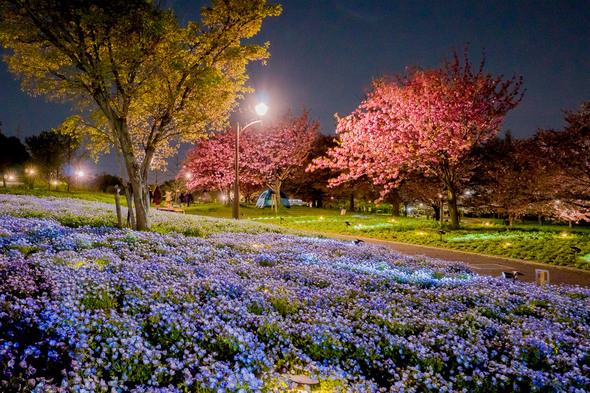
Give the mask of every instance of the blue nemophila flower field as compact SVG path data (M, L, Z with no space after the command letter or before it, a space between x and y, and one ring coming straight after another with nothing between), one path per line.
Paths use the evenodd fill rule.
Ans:
M165 213L153 214L161 233L114 229L109 205L71 200L1 195L0 206L0 392L44 391L131 392L252 392L293 391L292 374L303 374L320 381L323 392L440 392L590 392L590 288L541 286L474 275L462 264L422 258L411 258L380 247L284 233L274 227L250 223L182 217Z

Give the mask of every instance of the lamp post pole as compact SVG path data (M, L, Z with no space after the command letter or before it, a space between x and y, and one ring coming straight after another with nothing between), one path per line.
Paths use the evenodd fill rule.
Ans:
M240 132L242 132L250 126L254 124L261 123L260 119L249 122L245 127L241 128L238 122L236 130L235 153L235 168L234 191L234 195L232 213L232 218L238 220L240 219L239 204L240 200L239 193L239 140ZM256 112L259 116L263 116L267 112L268 108L265 103L259 103L255 108Z
M239 208L240 210L239 201L240 198L239 193L239 140L240 132L243 132L245 129L254 124L261 123L261 120L254 120L241 129L238 122L236 130L235 155L235 165L234 192L232 215L232 219L239 219L240 217Z
M235 153L235 167L234 190L234 194L232 214L232 219L239 219L239 146L240 126L238 122L236 130Z

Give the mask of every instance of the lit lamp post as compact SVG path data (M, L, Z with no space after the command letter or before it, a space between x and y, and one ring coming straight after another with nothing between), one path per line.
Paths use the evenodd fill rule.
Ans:
M250 126L257 123L261 122L260 118L251 122L241 129L238 122L236 130L235 155L235 168L234 191L234 196L232 214L232 219L239 219L239 164L239 139L240 131L243 131ZM260 103L255 106L255 110L258 115L262 116L266 113L268 109L267 105L263 103Z
M29 188L32 189L33 187L33 177L35 174L35 170L32 168L27 168L26 170L25 168L25 173L28 175L29 179Z
M76 172L76 174L78 178L78 186L80 189L82 188L81 185L83 181L85 174L82 170L80 170Z

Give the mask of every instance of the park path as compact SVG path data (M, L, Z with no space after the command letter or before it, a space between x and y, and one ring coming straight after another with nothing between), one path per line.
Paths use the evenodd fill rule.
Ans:
M567 267L555 266L541 263L475 253L440 248L428 246L410 244L363 237L324 233L325 236L347 240L355 240L359 239L367 243L381 245L407 255L422 255L443 260L464 262L478 274L498 277L502 276L502 272L510 272L517 271L525 275L520 277L518 281L536 282L536 269L541 269L549 272L549 284L566 284L590 287L590 271L583 270Z

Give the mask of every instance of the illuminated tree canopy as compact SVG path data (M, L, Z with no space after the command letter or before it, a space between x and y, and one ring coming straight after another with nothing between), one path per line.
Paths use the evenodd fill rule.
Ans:
M94 148L106 150L111 144L119 152L122 165L133 190L138 229L149 229L147 175L154 155L165 156L174 152L175 141L192 140L202 136L206 129L222 125L241 94L248 90L246 68L248 62L268 57L267 46L244 45L241 40L250 38L258 32L265 17L281 14L280 5L269 5L263 0L213 0L210 6L203 8L201 22L189 22L186 27L179 27L172 12L163 10L146 0L0 0L0 44L14 52L5 57L10 70L22 80L23 89L34 95L43 95L49 99L69 101L84 114L84 132L90 134Z
M437 177L445 188L453 228L459 226L459 220L457 212L456 193L457 178L461 168L466 165L466 158L472 149L498 133L505 114L520 102L522 79L514 77L506 80L483 71L483 59L479 68L473 69L466 52L462 62L455 52L452 60L445 60L440 68L428 69L412 68L404 74L373 81L372 89L356 111L346 117L338 119L337 131L340 135L340 144L329 151L326 157L314 161L310 169L323 168L345 168L341 175L331 180L332 185L369 176L375 183L384 186L384 195L396 186L404 173L418 172Z

